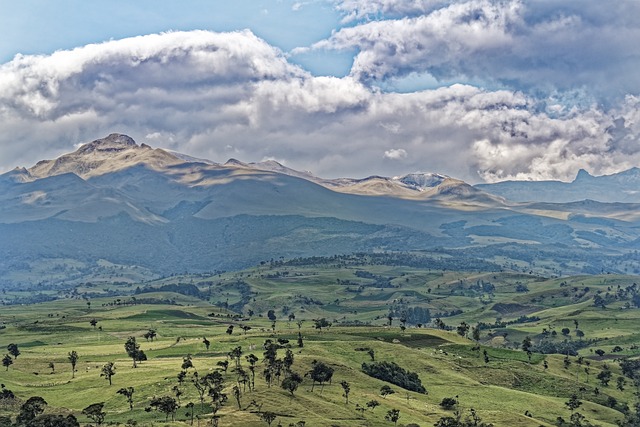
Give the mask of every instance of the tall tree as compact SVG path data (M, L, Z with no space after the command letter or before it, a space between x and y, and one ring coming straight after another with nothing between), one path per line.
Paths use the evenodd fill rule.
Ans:
M238 369L241 367L241 357L243 353L242 350L241 346L236 346L232 351L228 353L228 355L231 359L235 361L235 368Z
M302 336L300 330L298 333L297 344L299 348L303 348L304 346L304 344Z
M264 421L270 426L276 418L277 416L274 412L266 411L265 411L260 414L260 418Z
M385 420L392 422L396 425L400 417L400 411L397 409L390 409L385 416Z
M137 361L141 361L143 353L140 349L140 345L136 341L136 337L130 336L124 345L125 350L130 358L133 360L133 368L137 368Z
M395 392L390 386L385 384L380 389L380 395L382 395L385 400L387 396L391 394L394 394Z
M320 318L318 319L313 319L315 329L322 330L322 328L330 327L331 325L331 323L325 318Z
M88 406L82 410L82 414L86 416L95 422L96 426L100 426L104 420L106 414L103 410L104 402L95 403Z
M9 366L10 366L14 363L12 357L8 354L7 354L3 357L2 362L3 366L7 367L6 368L6 371L8 371Z
M238 405L238 409L241 410L241 393L240 389L237 384L233 386L233 394L236 400Z
M480 325L476 325L476 326L472 328L472 339L477 342L479 342L480 338Z
M460 337L464 337L466 336L468 332L470 327L467 323L463 321L460 324L456 329L458 335L462 336Z
M68 353L68 359L72 367L72 378L76 377L75 376L77 362L79 358L79 357L78 353L74 350Z
M16 359L21 354L17 344L13 343L12 343L7 346L7 348L8 352Z
M258 357L253 354L249 354L248 356L244 356L249 363L249 369L251 373L251 389L255 390L255 370L257 361L259 360Z
M125 388L122 388L117 391L117 394L120 394L126 397L128 403L131 411L133 408L133 395L135 391L134 387L129 387Z
M334 371L331 367L320 361L314 360L312 363L312 369L306 374L311 377L312 381L312 387L311 391L313 391L314 386L316 382L320 384L322 390L325 382L330 382Z
M229 363L228 360L223 360L225 361L219 361L217 362L217 366L220 366L223 370L224 373L226 373L228 368Z
M192 362L192 356L191 354L187 354L184 358L183 356L183 362L181 366L181 368L183 371L187 371L189 368L193 368L194 366Z
M206 376L200 377L197 371L193 373L192 382L197 391L199 396L201 409L203 409L204 401L204 396L207 390L208 381Z
M296 372L292 372L286 377L285 377L281 384L282 388L290 393L292 398L294 396L294 392L298 389L299 384L303 381L302 377Z
M207 351L208 351L211 343L210 342L206 337L203 337L203 344L204 344Z
M42 397L37 396L33 396L28 399L25 403L21 405L19 414L16 419L16 424L20 426L25 425L36 418L36 417L44 412L45 408L48 404Z
M348 404L349 402L350 385L347 381L343 380L340 383L340 384L343 389L343 397L345 397L346 402L344 403Z
M366 406L372 410L373 410L378 406L380 406L380 404L377 400L373 399L366 403Z
M108 362L102 367L101 372L101 376L102 376L109 381L109 385L112 385L112 378L116 373L116 368L114 362Z
M572 395L569 400L570 401L565 402L565 404L571 411L573 414L573 411L582 405L582 402L581 402L576 394L572 394Z
M194 411L194 406L195 406L193 402L188 402L185 406L188 410L187 416L190 416L190 423L191 427L193 425Z
M208 389L207 393L211 399L212 419L217 423L217 413L221 408L227 400L227 395L223 392L224 388L224 378L219 371L215 371L210 373L205 376L208 385Z
M155 329L149 329L143 336L147 341L150 340L153 342L154 339L157 335L157 333Z
M294 355L291 349L287 348L283 360L283 366L285 370L286 373L289 373L294 362Z
M149 405L159 411L165 413L165 421L167 421L170 414L172 417L172 422L175 418L175 413L179 407L178 403L176 401L173 397L169 396L163 396L161 397L154 397L151 401Z

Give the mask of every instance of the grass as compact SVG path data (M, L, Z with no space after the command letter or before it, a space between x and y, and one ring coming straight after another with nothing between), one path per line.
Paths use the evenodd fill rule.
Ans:
M244 356L252 353L262 359L262 346L266 339L288 338L294 353L293 370L304 375L318 359L335 368L333 382L311 392L311 380L306 377L293 397L276 384L269 388L262 377L263 363L256 370L256 391L243 391L240 410L230 390L238 378L230 369L224 374L229 400L221 410L220 426L266 426L250 402L255 401L263 411L275 411L282 426L302 420L309 426L389 426L383 417L389 409L400 409L400 424L432 425L442 416L452 414L438 406L443 398L458 396L460 409L475 408L483 419L498 426L553 426L558 416L570 416L564 404L572 393L579 392L584 403L580 411L593 422L606 427L613 427L622 414L604 404L608 396L631 405L634 401L632 385L617 391L614 380L620 373L616 363L606 359L617 344L624 348L618 355L637 357L640 353L631 347L640 340L637 330L639 310L625 308L624 301L614 301L604 309L593 307L592 295L638 281L634 276L603 276L549 279L524 274L436 272L388 266L368 266L366 270L389 279L395 288L366 288L358 293L354 284L371 284L371 279L355 276L355 271L366 267L259 267L242 272L196 277L178 276L144 284L153 286L175 282L196 283L204 292L213 281L209 302L171 293L153 293L154 298L173 300L174 304L129 304L135 284L124 287L124 295L93 298L89 307L82 298L65 298L41 304L3 307L0 317L0 344L18 343L21 353L8 370L0 369L0 380L22 400L37 394L49 402L49 411L73 412L84 423L90 421L80 414L83 408L94 402L105 402L106 422L125 424L130 418L143 425L187 426L185 403L193 402L202 422L209 419L208 399L200 410L199 398L189 379L180 387L182 408L176 413L177 421L164 423L164 414L145 410L153 396L172 395L184 356L191 353L196 370L201 374L215 370L233 348L240 346ZM401 332L398 317L387 327L389 307L428 307L433 314L444 311L463 310L458 314L441 318L452 327L463 321L474 325L479 321L493 323L498 317L511 322L521 315L520 306L539 308L528 314L541 320L482 331L478 350L476 343L453 332L412 326ZM568 339L575 340L575 320L588 343L580 352L590 364L589 378L573 356L566 370L562 355L528 355L518 349L525 336L538 340L543 328L558 331L557 341L564 339L559 332L564 326L572 330ZM409 393L394 385L396 393L384 398L378 394L384 382L367 376L361 370L362 363L372 360L363 348L373 348L376 361L392 361L418 374L429 394ZM252 295L240 319L219 305L242 297L232 286L240 279L249 285ZM124 350L124 341L134 335L149 359L134 369ZM599 386L601 395L595 396L596 376L606 362L614 372L610 387ZM116 369L112 387L100 374L101 366L114 361ZM133 411L116 390L131 386L135 388ZM327 317L334 326L316 331L312 318ZM80 357L74 378L66 355L76 350ZM496 286L490 297L473 289L486 281ZM381 406L361 413L355 410L375 398ZM275 333L265 314L270 308L277 311ZM344 380L352 385L347 405L340 383ZM514 292L515 283L525 283L530 292ZM151 328L158 333L153 342L142 337ZM491 308L496 304L517 309L498 312ZM304 348L296 347L298 332L303 336ZM607 353L603 359L592 352L599 347ZM0 404L0 414L16 409ZM212 343L208 350L203 346L203 336ZM239 329L242 324L252 327L246 334ZM229 325L235 325L233 334L226 333ZM295 313L295 319L287 321L288 313ZM355 321L363 326L343 326ZM486 350L489 360L486 364L482 353ZM88 322L97 319L96 329Z

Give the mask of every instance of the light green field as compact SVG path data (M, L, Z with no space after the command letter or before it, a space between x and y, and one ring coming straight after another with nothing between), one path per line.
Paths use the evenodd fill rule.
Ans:
M191 353L196 370L202 375L216 369L232 349L241 345L243 368L249 367L243 356L253 353L258 357L254 391L243 390L239 409L231 390L238 377L230 369L224 374L228 401L220 411L220 426L266 426L253 402L278 416L273 426L306 422L306 426L391 426L384 418L389 409L400 409L399 425L432 426L440 417L453 414L438 406L444 397L458 397L460 410L476 409L484 421L500 426L528 427L553 426L558 416L568 419L570 414L564 403L576 392L584 403L578 410L595 424L612 427L624 414L605 405L609 396L632 407L634 387L629 379L624 390L616 390L615 379L622 374L612 356L638 357L640 311L621 298L607 303L606 308L593 307L593 295L611 293L638 280L632 276L589 276L549 280L524 274L439 272L392 266L264 266L242 272L209 276L177 276L147 283L118 286L122 294L81 299L86 287L77 288L77 296L39 304L3 306L0 315L0 345L18 344L21 353L12 366L0 369L0 380L22 400L39 395L49 403L48 412L74 413L82 423L90 421L79 412L91 403L105 402L106 422L124 424L133 419L140 425L188 425L186 404L193 401L201 426L210 423L209 399L201 408L197 392L190 380L193 368L182 386L177 420L165 422L165 414L145 410L153 396L173 395L184 356ZM332 383L311 390L311 381L307 376L293 397L274 383L269 389L263 377L263 342L280 338L289 339L294 355L293 371L305 375L314 360L324 361L335 369ZM482 329L479 349L473 349L476 343L451 331L408 325L403 333L397 316L387 327L389 308L400 306L428 308L432 314L462 310L459 314L442 318L447 325L493 323L498 317L509 325ZM371 361L367 353L356 348L373 348L376 361L391 361L418 374L429 394L410 392L391 384L396 393L384 398L378 393L384 382L363 374L361 364ZM531 359L519 348L526 335L535 340L584 341L579 353L591 364L588 377L575 356L570 366L565 369L562 355L532 354ZM173 283L193 283L211 296L206 300L169 292L131 293L139 285L156 287ZM123 347L129 336L135 336L149 359L134 369ZM597 383L596 376L607 362L614 374L608 388ZM115 361L116 371L111 387L100 375L102 365ZM135 387L134 408L130 412L125 398L115 392L122 387ZM390 286L371 286L376 280L355 275L362 270L387 279ZM74 379L66 356L74 349L80 356ZM361 413L355 408L376 398L381 406ZM334 325L322 330L315 329L313 319L325 317ZM486 281L495 286L491 294L472 290ZM133 304L134 300L172 300L172 304ZM349 404L345 402L340 381L350 383ZM0 413L15 415L15 407L0 404ZM157 331L156 339L148 342L143 336L150 328ZM233 306L244 300L240 317L234 317ZM557 331L557 337L541 338L543 329ZM114 290L106 282L88 289ZM266 311L276 311L275 331ZM521 316L537 316L535 321L515 322ZM299 348L296 343L298 331L303 335L304 347ZM515 292L517 283L526 285L528 292ZM585 337L576 337L574 320ZM212 343L208 351L202 342L204 336ZM604 358L595 355L595 349L605 350ZM566 338L560 331L566 327L571 331ZM243 325L252 327L246 334L240 329ZM232 335L226 332L230 324L235 326ZM612 353L614 346L623 347L621 352ZM94 318L98 322L95 328L88 322ZM482 351L486 350L489 360L485 363ZM295 319L288 321L288 313L295 313ZM234 286L240 279L247 287ZM53 361L55 373L48 367Z

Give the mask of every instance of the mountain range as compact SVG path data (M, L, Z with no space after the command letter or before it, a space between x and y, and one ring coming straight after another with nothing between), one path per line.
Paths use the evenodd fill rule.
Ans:
M57 271L86 280L98 267L110 266L113 274L135 268L152 276L186 271L195 272L236 269L270 259L329 255L357 252L388 251L422 251L434 259L453 258L463 266L471 260L483 260L488 267L564 273L634 270L638 268L637 250L640 245L640 197L634 187L640 180L638 168L607 177L594 177L582 171L573 183L545 182L510 182L472 186L449 176L420 172L397 177L382 177L326 179L288 168L274 161L247 163L232 159L222 164L136 143L127 135L113 134L83 145L72 153L0 175L0 277L8 284L24 281L55 281Z

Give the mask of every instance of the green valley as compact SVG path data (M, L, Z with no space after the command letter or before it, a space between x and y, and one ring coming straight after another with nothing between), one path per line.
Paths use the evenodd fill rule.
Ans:
M498 271L455 271L404 265L395 257L352 255L262 262L256 267L236 272L172 276L146 282L122 281L116 284L104 277L91 282L54 287L39 294L12 289L2 294L0 342L4 348L15 343L20 353L1 369L0 381L15 398L0 398L0 415L15 418L30 397L39 396L47 402L45 414L74 415L82 424L100 422L123 425L314 426L448 426L484 425L505 426L615 426L627 417L627 426L633 425L639 384L639 291L636 276L606 275L547 278L525 273ZM133 337L144 355L125 351L125 343ZM76 371L72 373L71 352L77 352Z

